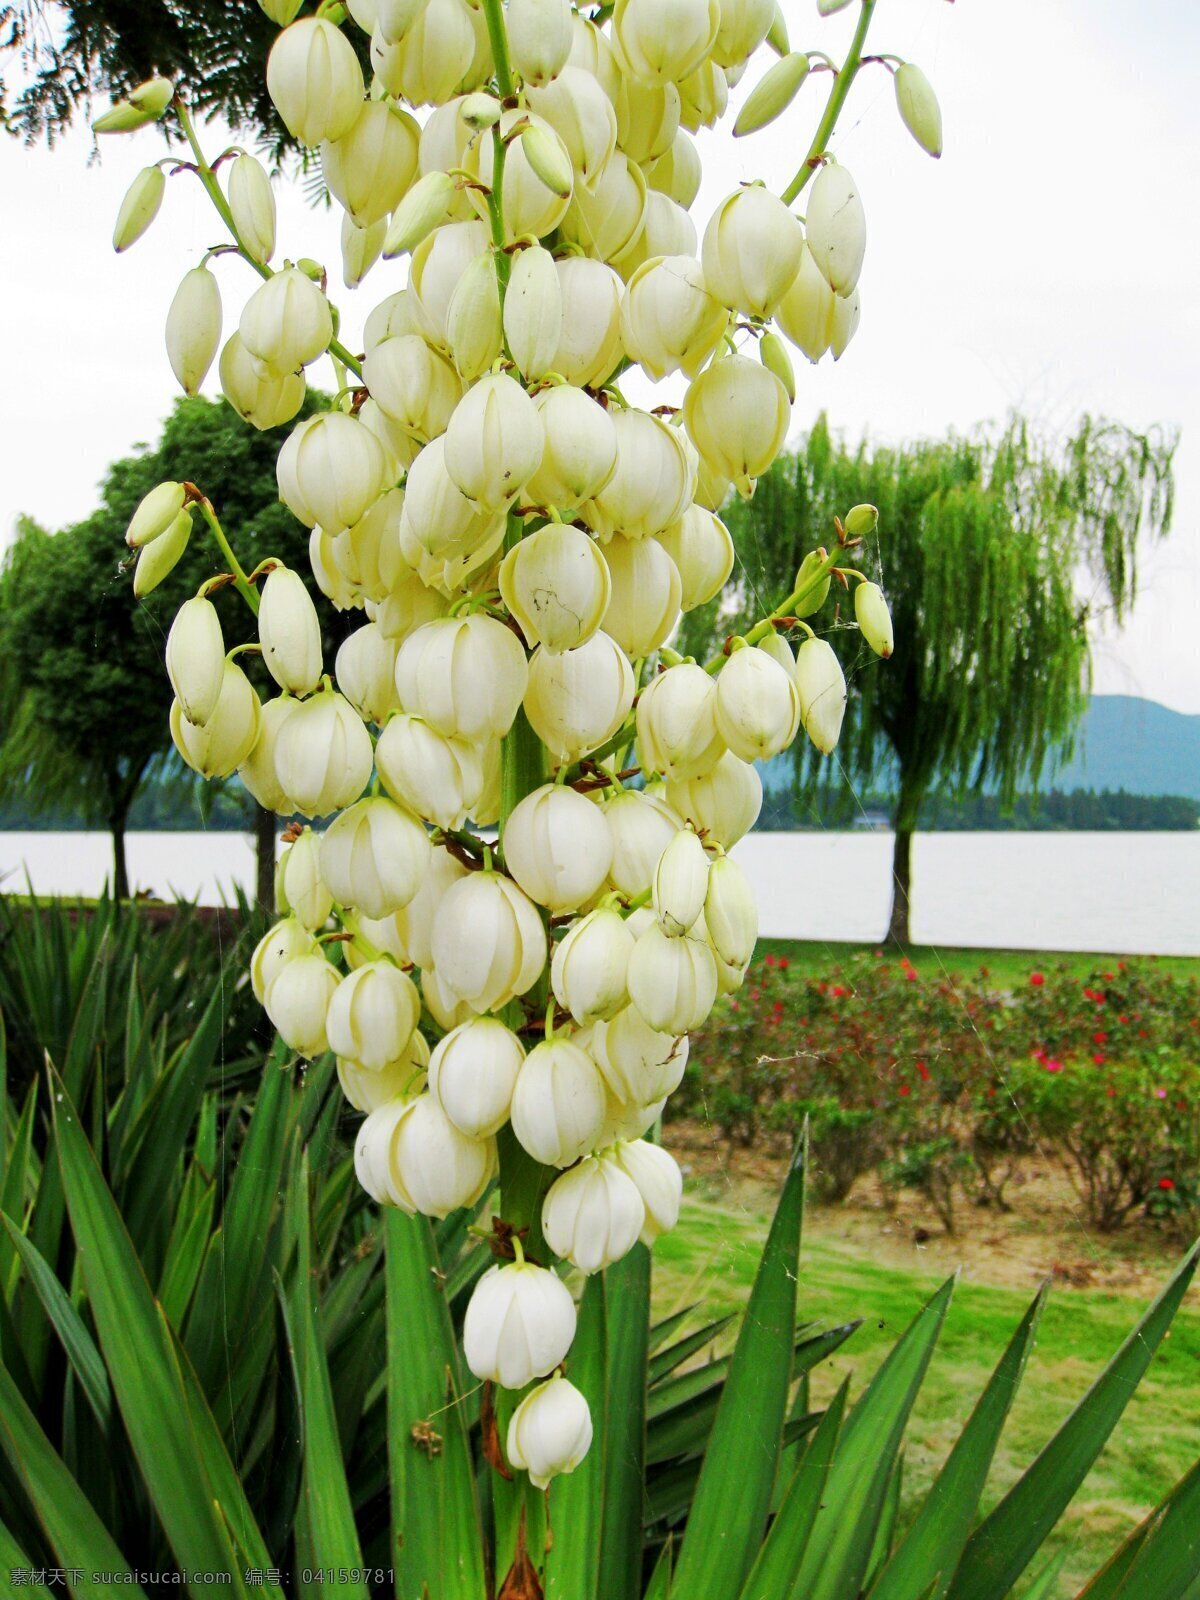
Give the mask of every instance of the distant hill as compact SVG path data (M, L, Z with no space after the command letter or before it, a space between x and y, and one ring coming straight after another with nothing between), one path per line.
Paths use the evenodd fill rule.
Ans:
M1172 795L1200 800L1200 715L1183 715L1148 699L1117 695L1093 695L1077 735L1075 757L1057 769L1047 768L1042 778L1042 789L1116 791L1142 796ZM771 790L791 788L791 757L776 757L761 769L765 788Z
M1092 697L1077 738L1075 757L1051 776L1045 773L1044 782L1065 791L1077 788L1123 790L1136 795L1178 795L1200 800L1200 716L1180 714L1148 699L1117 695Z

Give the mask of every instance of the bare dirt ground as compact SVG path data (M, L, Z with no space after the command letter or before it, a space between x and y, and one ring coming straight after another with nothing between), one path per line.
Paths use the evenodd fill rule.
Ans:
M1164 1265L1177 1260L1180 1241L1145 1219L1134 1219L1117 1234L1102 1234L1090 1223L1063 1167L1050 1155L1032 1159L1015 1174L1006 1193L1012 1211L977 1206L965 1194L957 1201L954 1234L948 1236L930 1204L916 1192L887 1193L873 1175L860 1179L844 1203L810 1204L805 1225L809 1237L838 1241L882 1266L947 1273L961 1267L965 1278L983 1284L1030 1290L1049 1275L1059 1287L1086 1288L1149 1298L1161 1287ZM744 1149L728 1145L714 1127L685 1119L667 1124L663 1141L681 1163L686 1179L714 1201L726 1198L738 1208L770 1215L786 1169L787 1153L783 1147Z

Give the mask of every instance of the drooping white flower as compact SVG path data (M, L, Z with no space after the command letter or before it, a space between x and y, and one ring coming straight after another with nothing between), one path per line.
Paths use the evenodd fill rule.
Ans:
M716 720L718 730L727 747L743 761L765 760L789 747L795 737L800 721L800 698L792 673L778 662L769 651L755 646L733 650L717 677Z
M524 706L529 722L549 751L552 762L573 761L604 744L621 727L632 706L636 686L630 662L618 644L601 630L593 634L580 647L554 654L540 646L530 660Z
M844 674L835 652L826 640L813 638L805 641L797 651L795 679L801 705L803 727L811 741L822 754L830 754L837 744L845 711L847 692Z
M617 1144L613 1151L613 1158L634 1183L644 1204L644 1223L640 1234L641 1242L649 1246L663 1233L672 1230L678 1221L682 1192L682 1175L675 1159L659 1145L640 1139Z
M883 659L889 658L894 648L894 635L891 615L881 589L875 583L863 582L856 586L854 594L855 615L865 640L873 651Z
M526 690L528 675L525 655L515 635L496 619L477 613L428 622L405 639L397 656L396 680L402 706L408 712L420 716L441 733L474 741L489 735L501 737L509 730Z
M607 1023L601 1022L586 1031L586 1049L600 1070L611 1093L619 1101L630 1106L649 1106L661 1101L674 1092L683 1078L689 1051L686 1034L661 1031L652 1027L631 1003Z
M430 868L431 852L427 832L410 812L383 796L371 795L342 811L320 838L320 874L339 905L355 908L368 918L380 918L406 908L418 893Z
M172 740L186 764L206 778L227 777L250 755L258 736L261 716L258 696L237 663L226 660L223 667L221 687L216 702L202 728L188 720L178 699L172 702L169 721Z
M328 20L313 17L294 21L278 35L267 59L266 78L268 92L285 125L300 143L313 148L324 140L340 138L350 130L359 114L364 94L363 75L353 48L341 30Z
M388 960L365 963L340 981L330 1002L326 1024L330 1048L338 1055L368 1069L379 1070L404 1056L420 1016L420 999L413 981Z
M675 833L663 851L654 871L652 891L652 904L659 925L668 936L683 937L693 925L703 909L709 876L709 859L700 840L692 830L684 828Z
M728 850L754 825L762 806L762 783L754 767L726 750L711 768L698 776L667 781L666 800L676 812L715 843Z
M327 186L359 228L368 228L394 211L416 176L419 128L414 118L403 108L387 100L374 100L364 103L350 128L340 136L321 143L321 167Z
M731 480L743 497L752 493L755 481L769 468L783 445L790 419L790 406L784 385L776 375L759 362L740 355L730 355L709 365L689 386L684 403L684 419L688 434L710 469Z
M617 534L607 543L604 553L611 577L611 595L603 626L631 659L641 659L660 647L671 635L680 617L682 586L678 570L663 546L654 539L630 540Z
M617 890L632 898L642 895L651 887L654 868L681 822L661 797L630 789L618 792L605 804L605 811L613 843L613 857L609 879Z
M610 1154L591 1155L553 1181L542 1206L542 1228L550 1249L585 1273L592 1274L623 1258L638 1240L646 1220L645 1206L637 1185Z
M717 981L715 958L705 941L687 935L677 938L670 937L656 922L637 939L629 964L628 988L631 1001L651 1028L661 1032L680 1034L700 1026L708 1016L716 999Z
M723 522L704 506L694 502L679 520L655 537L675 562L681 581L680 609L686 612L706 603L717 595L724 586L732 571L735 553L731 535Z
M369 622L348 635L339 646L335 660L335 678L340 691L363 719L381 726L385 723L390 712L399 707L394 672L398 645L396 640L388 636L378 622Z
M837 294L848 297L856 287L864 258L866 243L865 213L856 183L846 168L835 162L826 162L813 180L806 204L807 243L817 267Z
M570 384L582 387L595 387L609 378L620 362L623 354L620 331L620 309L624 285L618 274L602 261L574 254L556 262L562 300L562 326L560 342L551 367Z
M287 960L271 980L264 993L263 1004L268 1016L289 1049L310 1058L320 1055L327 1047L326 1021L330 1003L339 981L336 969L318 952Z
M442 982L478 1012L497 1010L517 995L526 993L544 970L546 959L546 934L540 917L532 902L513 881L494 872L472 872L448 888L434 913L431 942L432 961Z
M556 1375L530 1392L518 1405L510 1420L505 1443L506 1454L510 1465L527 1471L534 1488L545 1489L554 1476L572 1472L586 1456L592 1442L593 1430L589 1408L583 1396L566 1378Z
M165 328L165 338L169 361L174 375L187 395L197 394L217 352L222 326L222 306L217 280L208 267L200 266L190 270L181 281L169 308Z
M612 861L612 843L603 811L585 796L564 785L545 784L523 798L511 812L504 831L505 866L529 897L555 914L577 908L590 899L603 884Z
M658 379L679 370L694 378L719 345L729 319L728 309L709 291L700 262L686 255L665 255L648 260L633 273L626 288L621 311L622 339L629 354L652 379Z
M430 1060L429 1047L419 1030L413 1033L406 1052L401 1058L378 1071L365 1068L345 1059L337 1060L337 1071L339 1083L349 1103L358 1111L368 1113L390 1103L414 1097L425 1089L425 1070Z
M468 1135L478 1138L494 1135L507 1121L516 1080L526 1054L517 1036L496 1017L473 1017L447 1033L435 1047L429 1062L429 1089L455 1126Z
M685 780L710 771L727 749L716 722L717 686L714 677L692 662L673 665L653 679L639 697L636 715L639 756L644 771L675 780Z
M500 592L511 614L516 619L530 648L544 645L551 654L580 647L601 625L611 594L610 570L603 554L586 532L572 525L548 523L516 543L503 560L499 573ZM556 393L579 394L580 390L546 390L547 397ZM583 397L602 419L607 420L595 404Z
M467 1366L476 1377L520 1390L536 1378L544 1377L563 1361L574 1338L577 1318L574 1303L566 1286L553 1272L524 1261L490 1267L477 1283L468 1304L463 1327L463 1349Z
M195 726L203 727L215 711L224 680L225 650L220 622L215 608L206 597L197 596L185 602L176 615L168 634L165 654L167 673L184 717Z
M300 574L278 564L268 575L262 587L258 616L258 630L264 664L280 688L294 695L309 695L318 685L323 667L320 623L312 599Z
M634 942L625 920L615 908L608 906L595 909L577 920L554 949L551 965L551 986L556 999L581 1026L612 1016L627 1003L626 973Z
M701 257L705 281L712 293L731 309L753 316L769 317L794 280L799 267L804 235L798 219L781 200L759 185L739 189L725 199L712 216L703 235Z
M704 906L704 915L709 941L720 962L735 968L744 968L752 956L758 933L758 913L754 892L740 864L723 854L711 863Z
M280 783L275 763L275 755L279 732L299 702L286 695L280 695L261 704L258 735L249 753L236 770L243 785L257 802L266 809L284 816L295 809Z
M241 341L250 355L276 373L288 373L315 360L327 349L332 336L332 316L328 301L316 283L296 267L286 267L270 276L250 297L242 310L238 331Z
M265 265L274 253L276 234L276 204L268 175L262 164L253 156L243 152L230 163L227 185L227 197L238 235L247 251L255 261Z
M484 776L480 749L463 739L443 735L419 717L402 714L391 717L382 732L376 746L376 767L387 792L421 816L443 828L461 828L482 792Z
M295 916L288 916L279 921L265 934L256 947L250 962L250 974L253 993L260 1004L264 1001L266 991L271 982L287 962L317 952L317 945L313 936Z
M322 928L330 916L333 903L332 893L321 875L320 862L323 839L310 828L305 828L293 842L281 853L276 870L276 900L281 910L293 913L304 927L314 932Z
M373 762L371 739L360 717L342 696L327 689L296 705L279 730L275 753L276 772L283 791L293 802L296 809L306 816L323 816L348 806L360 796L369 778Z
M604 538L616 532L633 539L656 535L680 518L693 497L695 470L680 430L643 411L627 408L611 414L617 437L617 463L613 474L585 508L588 521Z
M543 1165L567 1167L593 1148L604 1125L606 1109L604 1084L596 1065L579 1045L562 1033L533 1047L522 1064L509 1108L513 1132L524 1149Z

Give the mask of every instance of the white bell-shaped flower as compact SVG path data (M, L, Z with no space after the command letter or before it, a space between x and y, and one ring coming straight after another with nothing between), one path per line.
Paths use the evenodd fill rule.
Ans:
M335 661L335 676L339 690L364 720L382 726L399 703L394 674L398 643L384 632L378 622L371 622L349 634L339 646Z
M381 918L408 907L421 888L431 863L431 849L426 831L410 812L381 795L370 795L343 811L320 838L320 874L339 905L355 908L368 918Z
M516 543L503 560L499 572L499 588L507 608L518 623L530 649L543 645L551 654L577 648L598 630L607 608L611 590L608 563L592 538L579 528L565 524L548 523Z
M258 616L258 630L264 664L280 688L294 695L308 695L316 689L322 673L322 649L320 624L313 601L303 580L297 572L281 565L273 568L262 586Z
M172 700L169 723L172 741L186 764L205 778L227 777L237 769L251 753L260 732L261 712L258 697L246 676L235 662L225 660L221 688L216 703L203 727L197 727L185 717L179 699Z
M611 577L611 596L603 626L631 659L639 659L650 654L667 640L678 622L681 608L682 585L678 570L662 545L653 539L631 540L616 534L606 545L604 553Z
M518 1037L497 1018L484 1016L471 1018L447 1033L434 1048L429 1063L429 1090L455 1126L472 1137L481 1138L495 1134L508 1120L512 1096L525 1053Z
M401 713L390 719L378 739L375 756L378 773L388 793L419 815L443 828L461 828L481 794L484 776L480 749L463 739L445 736L419 717Z
M837 326L839 304L844 305L825 279L806 241L796 276L775 309L775 318L782 332L814 363L819 361L833 343Z
M305 1057L314 1058L327 1049L326 1017L339 980L337 970L319 953L298 956L284 963L265 990L263 1004L269 1018L288 1048Z
M577 66L567 65L549 84L525 88L526 98L532 110L553 128L563 142L574 168L576 183L590 189L595 185L614 153L617 141L617 119L613 103L594 75Z
M632 899L640 896L650 889L655 867L662 853L681 824L681 820L661 798L638 790L629 789L618 792L604 807L613 843L613 858L609 876L613 887Z
M168 676L184 717L196 727L203 727L215 711L224 680L225 648L219 617L211 601L201 595L185 601L176 614L167 637L165 657Z
M404 1056L377 1072L343 1059L337 1060L337 1074L342 1091L351 1105L360 1112L369 1113L389 1103L414 1097L425 1089L425 1070L430 1060L429 1047L420 1031L414 1031Z
M685 828L674 834L664 850L655 868L652 889L652 905L659 925L665 933L673 937L684 936L697 920L704 906L710 870L709 859L700 840L694 832Z
M448 223L435 229L425 237L413 252L410 268L408 293L413 297L408 313L415 313L421 323L419 330L436 345L449 353L446 338L446 320L450 301L460 278L474 260L491 246L490 232L484 221L473 219Z
M461 378L468 382L473 381L489 370L502 352L504 341L498 279L493 252L484 252L472 262L459 280L447 309L446 336L454 365Z
M745 872L732 858L723 854L711 863L704 906L704 917L709 941L719 961L730 967L743 969L750 961L758 935L758 910L755 895Z
M782 447L790 420L790 403L782 381L762 363L737 354L715 361L690 384L683 404L684 422L691 440L711 469L730 479L743 496L751 495L756 479L767 471Z
M350 805L362 792L371 774L373 753L370 737L360 717L342 696L327 689L298 704L284 722L277 737L275 753L276 772L281 786L298 811L307 816L322 816Z
M644 1205L645 1218L640 1236L641 1242L649 1246L662 1234L673 1229L678 1220L682 1195L682 1175L675 1159L659 1145L640 1139L620 1143L614 1148L612 1157L635 1184Z
M521 1067L510 1106L512 1130L520 1144L535 1160L549 1166L567 1167L594 1148L606 1119L606 1099L603 1080L594 1061L578 1044L562 1033L533 1047Z
M624 252L614 263L628 282L641 267L655 259L667 257L696 260L699 244L697 230L689 214L668 196L648 187L642 230L635 244Z
M502 737L510 728L527 686L528 671L524 652L512 631L493 618L474 612L467 616L439 619L424 625L404 640L397 657L396 680L402 706L445 735L476 741L488 736Z
M743 761L767 759L791 745L800 724L800 697L792 674L764 648L745 647L733 650L717 677L716 719L718 730L730 750Z
M386 487L387 459L378 439L357 420L338 410L311 416L295 430L280 455L277 471L281 498L306 526L317 522L328 533L335 534L356 524Z
M370 918L357 909L340 907L340 920L348 938L342 942L342 950L348 969L352 971L382 956L389 956L397 966L404 967L408 964L407 956L396 925L396 913L391 913L379 918Z
M807 198L806 211L807 245L818 268L836 294L845 297L855 291L867 246L865 213L857 185L846 168L835 162L828 162L816 173Z
M265 265L274 253L276 235L276 208L274 196L266 169L255 157L243 152L230 163L227 184L227 198L238 236L253 260Z
M702 167L695 143L688 133L680 129L675 135L669 148L647 169L647 181L651 190L665 194L685 210L690 208L698 195L702 176Z
M283 815L289 814L294 808L279 782L275 764L275 751L278 735L284 723L298 703L289 696L281 695L261 705L258 736L250 752L237 769L242 784L256 801L267 810Z
M531 726L547 748L553 763L571 762L604 744L622 726L632 706L636 685L629 660L616 642L599 630L578 648L553 654L540 647L529 661L524 707Z
M410 572L398 580L378 609L376 621L383 634L399 648L400 643L424 624L446 614L449 604L446 596L424 584L416 573Z
M276 900L281 910L291 912L305 928L315 932L323 927L332 912L333 895L321 874L321 854L324 838L306 827L293 842L281 853L276 870Z
M750 186L737 190L720 204L709 221L702 239L701 258L705 281L710 291L732 310L763 318L770 317L794 280L799 269L804 235L799 221L784 203L762 186Z
M682 127L691 132L714 127L727 110L731 77L712 60L706 60L678 85L681 103L680 122Z
M556 229L567 212L573 187L573 174L569 153L553 127L525 108L503 111L499 129L507 142L501 190L505 242L510 245L524 238L541 239ZM463 168L488 190L494 186L494 140L491 128L475 135L464 156ZM467 198L481 216L488 216L486 193L468 188Z
M537 410L521 385L506 373L493 373L473 385L456 408L445 431L445 468L461 492L480 507L495 512L510 503L535 473L543 455L543 434Z
M433 439L421 449L409 471L398 535L400 554L422 573L422 557L426 555L436 562L451 561L485 547L495 525L503 526L503 517L480 511L457 487L445 467L445 436Z
M711 1010L717 996L717 978L715 958L705 942L692 936L670 937L655 923L638 938L629 964L628 987L631 1001L652 1029L678 1035L700 1026Z
M681 519L655 537L675 562L681 578L681 610L687 612L713 599L723 588L732 571L735 554L731 534L719 517L702 505L695 503L686 510Z
M605 538L617 531L632 540L658 534L680 518L692 500L696 473L680 430L643 411L627 408L611 414L617 437L617 464L612 476L586 507L588 522Z
M686 1068L689 1050L687 1036L661 1032L651 1027L632 1004L622 1009L611 1021L599 1023L587 1031L586 1049L598 1066L612 1096L627 1107L648 1107L664 1100L679 1086Z
M572 255L556 262L562 301L562 325L560 342L553 361L553 370L564 378L568 384L584 387L597 387L610 377L622 359L623 353L620 332L620 309L624 286L618 274L604 262L585 256Z
M505 15L512 64L527 84L541 84L555 78L563 69L570 54L572 39L572 9L566 0L509 0Z
M425 1012L442 1030L449 1031L478 1014L477 1009L459 996L442 980L430 965L422 969L420 984Z
M261 362L250 353L238 333L234 333L223 345L218 367L222 393L239 416L260 431L280 426L293 419L304 402L306 383L303 371L277 372Z
M467 875L467 869L441 845L431 847L428 868L414 897L395 914L396 928L405 957L423 972L432 965L432 935L434 915L448 889Z
M165 339L169 361L176 379L186 394L194 395L198 393L218 348L222 323L222 305L216 278L205 265L191 269L182 279L169 307L165 327Z
M577 1316L571 1294L555 1273L524 1261L488 1268L473 1290L463 1322L463 1351L468 1368L476 1377L516 1391L552 1371L564 1360L575 1335Z
M891 616L882 591L877 584L869 582L857 583L854 594L855 615L864 638L872 650L883 659L888 659L894 650L894 634Z
M359 1183L377 1204L401 1206L410 1212L414 1210L407 1194L398 1188L394 1179L393 1138L399 1124L411 1110L412 1098L401 1096L372 1108L359 1129L355 1142L354 1157L355 1172Z
M612 860L612 841L603 811L591 800L566 785L545 784L524 797L513 810L505 826L503 840L506 869L530 898L555 914L575 909L592 898L604 882Z
M528 382L536 381L550 371L562 334L562 291L556 266L551 253L538 244L520 251L513 262L504 298L503 319L503 337L519 371Z
M368 351L363 363L363 380L382 411L393 422L417 439L427 441L442 435L462 394L462 383L451 363L418 334L407 333L381 341Z
M699 261L686 255L673 254L649 259L631 276L622 302L621 328L623 344L632 359L637 361L650 378L658 380L673 372L682 371L690 378L695 377L719 345L729 320L728 310L708 289Z
M413 981L389 961L383 960L362 965L340 981L330 1003L326 1023L329 1046L335 1053L363 1067L377 1071L404 1056L420 1016L420 999Z
M722 67L735 68L746 62L770 32L777 12L772 0L721 0L721 21L711 52L713 60Z
M812 638L805 641L796 654L795 680L801 706L803 728L821 754L830 754L838 743L846 704L847 692L844 674L835 652L825 640Z
M720 23L721 7L717 0L681 0L668 6L661 5L661 0L617 0L613 21L614 43L633 75L649 83L676 83L698 68L712 49Z
M614 473L617 459L617 436L609 412L579 388L566 384L544 389L533 399L543 426L544 446L541 464L526 486L526 496L533 504L568 511L597 495Z
M581 1026L612 1016L628 1002L626 978L634 941L623 917L613 906L596 908L573 923L563 938L554 948L551 965L551 986L556 1000Z
M286 267L269 278L251 295L242 311L238 331L242 343L250 355L276 373L288 373L315 360L327 349L333 334L332 316L328 300L317 285L296 267Z
M673 809L713 843L729 849L753 827L762 806L762 784L755 767L726 751L711 769L699 776L667 781L666 799Z
M545 1489L553 1477L572 1472L587 1455L593 1436L591 1415L585 1398L566 1378L556 1375L530 1392L519 1404L510 1419L505 1442L505 1452L510 1465L528 1472L531 1484L538 1489Z
M264 1000L266 991L272 981L289 961L316 953L318 948L312 933L294 916L289 916L276 923L260 940L252 956L249 969L253 993L261 1005Z
M614 262L636 245L644 225L647 189L644 174L638 165L618 148L590 188L579 185L559 225L564 238L601 262ZM564 319L569 315L564 304ZM574 376L571 381L584 382Z
M350 129L340 137L321 144L321 167L327 187L359 228L365 229L381 221L396 208L416 176L420 129L414 118L394 101L372 100L364 104Z
M377 78L388 93L414 106L443 104L464 87L477 52L477 39L473 13L463 0L427 0L400 37L390 44L378 28L371 38L371 59Z
M302 144L313 148L326 139L340 138L351 129L361 109L364 92L363 76L352 44L337 26L325 19L312 17L293 22L278 35L267 59L266 82L269 95L289 131Z
M553 1181L544 1199L541 1216L543 1232L550 1249L584 1273L592 1274L622 1259L637 1242L646 1221L645 1207L637 1186L613 1156L605 1153L586 1157L580 1163Z
M462 1207L477 1203L497 1169L497 1154L494 1139L475 1139L461 1132L428 1092L416 1098L408 1115L399 1120L391 1144L396 1187L406 1194L412 1210L439 1219Z
M727 749L716 722L717 686L714 677L692 662L673 665L653 679L639 697L636 715L639 756L644 771L675 780L687 779L711 771Z
M431 941L432 961L442 983L479 1012L497 1010L516 996L527 992L538 979L546 963L546 935L542 921L532 902L513 881L494 872L472 872L446 890L434 914Z

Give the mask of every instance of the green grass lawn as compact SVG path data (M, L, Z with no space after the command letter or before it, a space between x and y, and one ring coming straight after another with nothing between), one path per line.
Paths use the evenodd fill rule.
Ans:
M1200 976L1200 957L1140 956L1052 951L936 946L910 946L904 954L920 975L934 977L948 975L975 976L984 967L999 987L1011 987L1027 981L1031 971L1060 971L1082 980L1099 971L1114 970L1119 961L1149 966L1158 971L1183 977ZM758 942L756 960L769 953L787 957L804 977L832 977L865 962L900 959L900 952L883 945L773 939L763 939Z
M1102 1456L1046 1550L1068 1550L1057 1594L1072 1594L1200 1454L1200 1299L1194 1289ZM1122 1342L1144 1309L1143 1300L1109 1292L1063 1288L1052 1291L1028 1367L994 1465L986 1507L1026 1468ZM811 1217L799 1277L798 1316L831 1326L861 1317L864 1323L841 1350L813 1375L813 1403L823 1405L848 1371L854 1398L941 1279L937 1272L905 1271L870 1260L863 1248L824 1234L819 1213ZM1032 1295L964 1280L958 1285L930 1371L908 1429L905 1469L906 1501L924 1492L944 1459ZM678 1228L655 1245L655 1311L659 1316L697 1301L710 1314L736 1306L748 1295L769 1220L768 1215L691 1195Z

